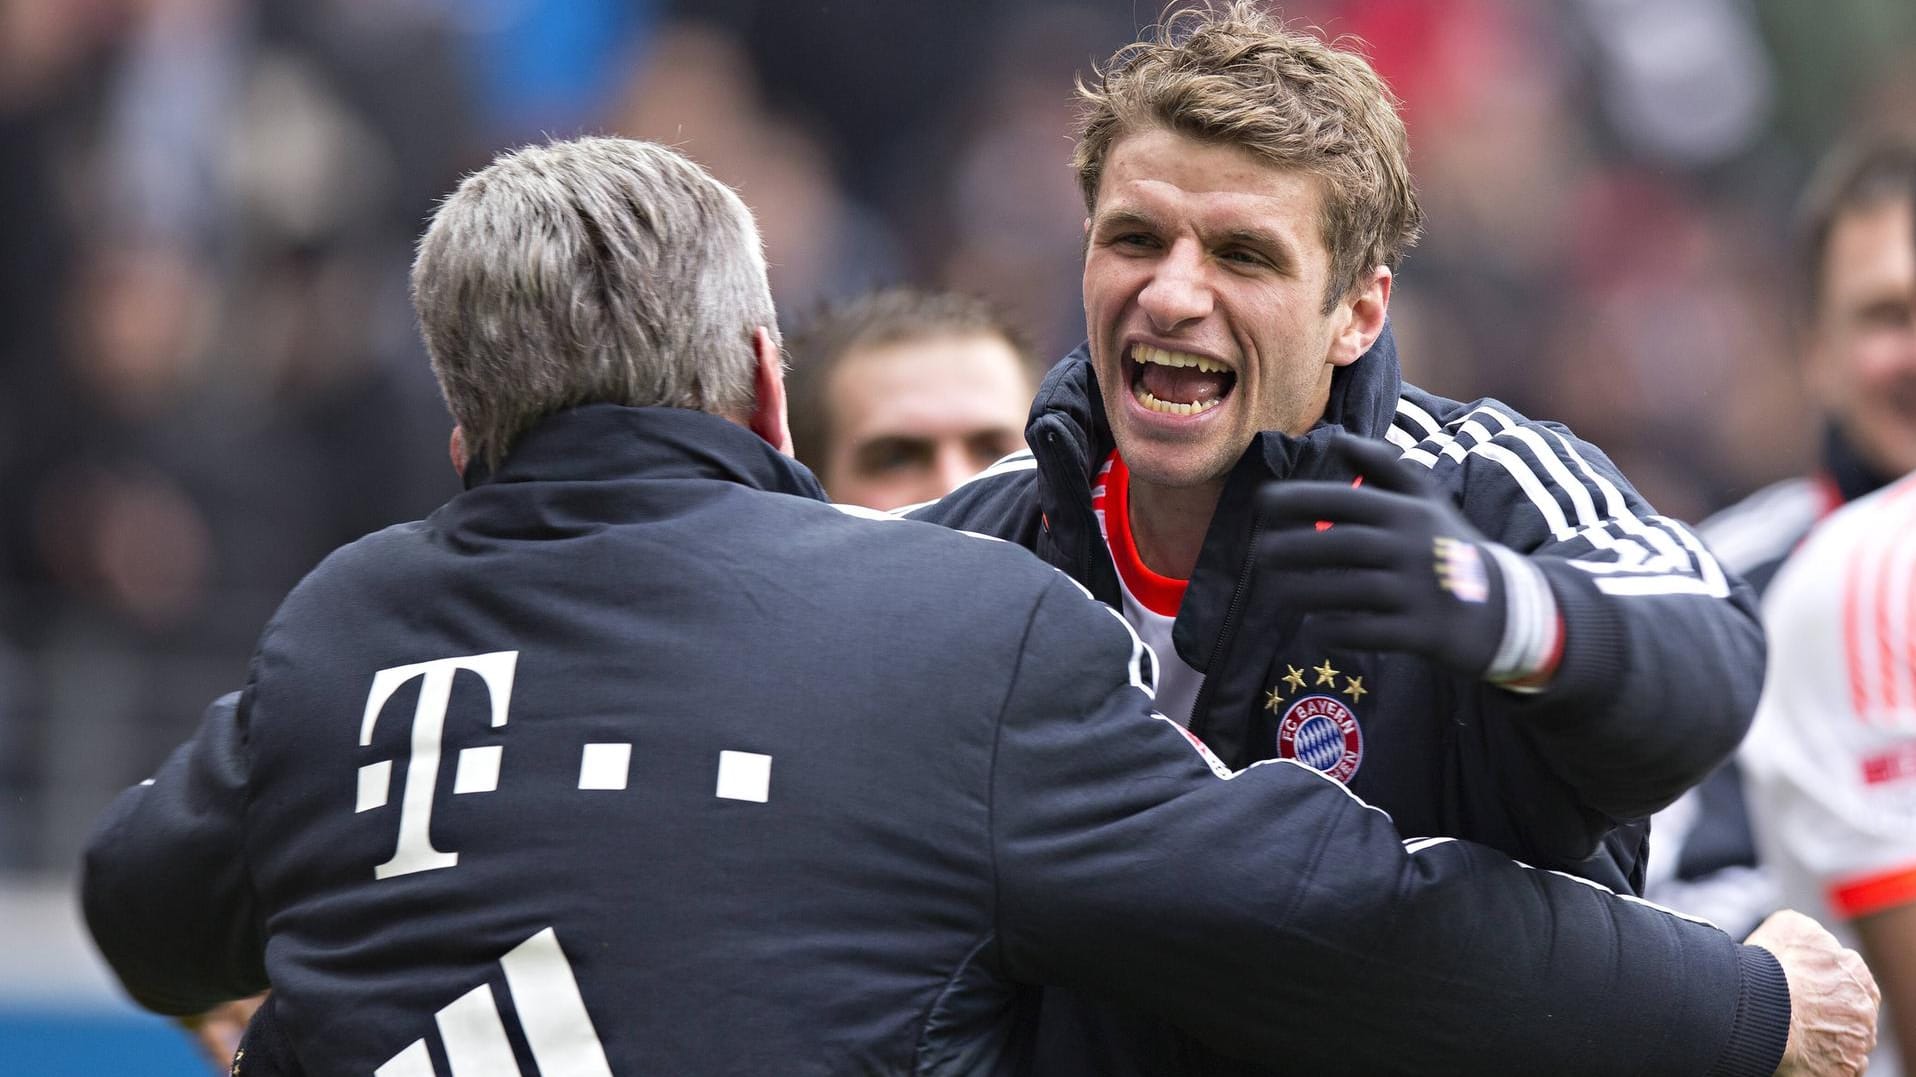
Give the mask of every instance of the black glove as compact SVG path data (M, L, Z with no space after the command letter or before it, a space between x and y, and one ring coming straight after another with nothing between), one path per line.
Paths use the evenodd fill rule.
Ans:
M1269 483L1259 496L1264 527L1258 543L1259 567L1283 601L1313 616L1319 633L1333 646L1357 650L1398 651L1422 654L1457 672L1521 690L1537 688L1554 671L1563 635L1555 600L1541 571L1523 556L1485 539L1417 467L1404 463L1388 443L1340 435L1331 450L1358 474L1357 484L1303 480Z

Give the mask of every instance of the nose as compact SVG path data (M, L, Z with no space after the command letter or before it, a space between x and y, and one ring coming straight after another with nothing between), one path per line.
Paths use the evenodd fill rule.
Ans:
M1203 319L1213 310L1214 296L1205 277L1203 255L1194 239L1178 239L1154 266L1150 279L1139 294L1139 304L1157 331L1168 332L1186 323Z

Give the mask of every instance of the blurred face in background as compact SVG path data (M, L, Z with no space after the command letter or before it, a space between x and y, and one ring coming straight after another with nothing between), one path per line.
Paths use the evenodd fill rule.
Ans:
M938 498L1001 457L1024 447L1022 431L1035 387L1020 356L1006 340L987 333L916 338L857 348L839 360L831 371L826 400L831 419L830 448L819 477L834 501L888 510Z
M1849 211L1836 219L1829 236L1822 269L1822 296L1811 331L1809 363L1811 383L1826 411L1834 416L1853 447L1876 469L1891 478L1916 470L1916 230L1911 201L1893 199Z

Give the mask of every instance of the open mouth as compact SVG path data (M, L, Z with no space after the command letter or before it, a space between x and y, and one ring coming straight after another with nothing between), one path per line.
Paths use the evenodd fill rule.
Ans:
M1188 416L1204 413L1219 405L1234 389L1238 377L1227 367L1213 359L1139 343L1128 349L1125 362L1131 392L1135 400L1147 410L1169 415Z

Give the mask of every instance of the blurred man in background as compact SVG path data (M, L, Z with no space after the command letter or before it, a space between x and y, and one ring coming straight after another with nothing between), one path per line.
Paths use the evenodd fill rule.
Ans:
M1803 371L1811 400L1823 417L1821 465L1815 473L1770 485L1708 520L1698 529L1720 559L1762 593L1817 522L1843 504L1872 492L1916 468L1916 224L1916 138L1880 135L1853 140L1827 156L1805 190L1798 218ZM1731 763L1657 817L1660 852L1651 865L1648 896L1664 904L1711 919L1733 933L1752 926L1781 900L1759 862L1743 797L1741 772Z
M1021 335L985 301L963 295L893 288L826 307L789 342L793 366L788 377L795 453L818 477L834 501L885 510L936 500L997 460L1023 447L1023 426L1037 378Z
M1808 909L1863 951L1886 991L1888 1023L1870 1073L1903 1074L1916 1039L1916 618L1916 478L1907 477L1871 494L1892 475L1916 472L1916 140L1861 142L1833 156L1810 189L1806 227L1811 275L1808 361L1811 383L1830 420L1823 474L1757 494L1729 519L1732 537L1763 536L1766 514L1772 539L1792 540L1758 570L1777 580L1764 610L1770 634L1771 668L1756 726L1739 757L1748 779L1758 864L1785 903ZM1738 801L1729 801L1703 825L1737 820ZM1797 547L1802 532L1819 519L1808 540ZM1836 504L1855 502L1823 520Z

